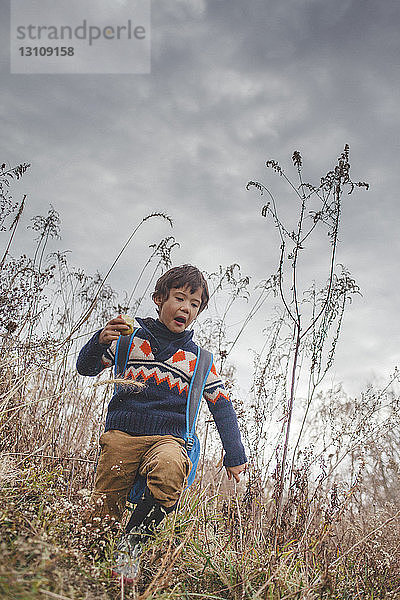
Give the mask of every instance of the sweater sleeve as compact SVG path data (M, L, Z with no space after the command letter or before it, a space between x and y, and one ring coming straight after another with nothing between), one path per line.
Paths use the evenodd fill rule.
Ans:
M213 364L204 389L204 396L214 420L225 452L224 465L232 467L246 463L247 459L241 439L236 413L233 407L227 392L222 381L216 371L214 363Z
M106 368L114 365L115 347L116 343L105 345L99 343L99 336L102 330L99 330L83 347L80 352L76 363L77 371L82 375L91 376L95 376L97 375Z

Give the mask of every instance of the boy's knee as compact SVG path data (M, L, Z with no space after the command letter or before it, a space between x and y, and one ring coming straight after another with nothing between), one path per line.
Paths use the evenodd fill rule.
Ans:
M187 477L190 471L191 463L183 446L177 445L173 451L157 452L145 466L143 474L147 477L147 485L155 499L162 505L167 508L172 507L177 501L186 484Z
M167 509L175 506L185 486L185 479L179 483L177 481L173 482L169 481L167 482L148 476L147 481L147 486L155 500L162 506Z
M141 469L141 474L147 476L152 476L161 480L159 481L176 481L184 480L187 476L190 470L191 464L185 449L177 444L175 447L170 447L162 448L151 456L148 460L143 463Z

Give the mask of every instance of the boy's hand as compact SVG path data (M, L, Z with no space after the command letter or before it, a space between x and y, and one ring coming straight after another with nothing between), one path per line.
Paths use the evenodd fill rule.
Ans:
M237 483L238 482L240 481L240 474L246 471L247 463L244 463L244 464L236 466L230 467L225 467L229 481L232 477L233 476Z
M99 344L109 344L118 339L122 332L129 332L129 327L126 323L122 317L116 317L108 322L105 327L101 332L99 336Z

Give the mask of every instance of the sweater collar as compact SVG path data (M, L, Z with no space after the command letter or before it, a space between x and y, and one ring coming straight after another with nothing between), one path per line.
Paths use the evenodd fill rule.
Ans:
M184 330L183 332L177 333L172 332L158 319L154 319L151 317L142 318L136 317L136 319L141 326L147 331L157 340L161 339L166 342L172 342L177 341L185 343L191 340L193 336L194 330Z

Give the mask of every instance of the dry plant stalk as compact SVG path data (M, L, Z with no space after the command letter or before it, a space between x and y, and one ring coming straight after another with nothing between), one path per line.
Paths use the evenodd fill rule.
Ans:
M342 316L345 302L350 295L358 292L358 288L349 276L345 281L345 288L340 281L340 292L338 296L335 272L339 228L344 190L348 188L350 193L357 187L369 188L365 182L354 183L350 177L349 148L347 144L338 159L336 167L325 175L317 187L303 181L303 165L300 153L295 151L292 158L298 177L297 185L293 184L276 161L270 160L266 162L266 166L272 169L287 182L299 200L299 213L297 223L294 228L283 222L278 212L278 204L268 187L261 183L252 181L248 183L247 188L256 187L262 195L265 191L271 200L261 209L263 217L271 215L280 237L280 254L278 270L274 280L281 299L285 315L291 325L287 379L288 392L285 409L281 455L278 459L275 475L276 480L275 489L276 508L274 546L277 547L282 517L284 495L291 486L294 469L294 453L288 482L287 473L291 430L297 390L302 364L301 357L310 334L313 356L310 369L312 375L316 374L318 382L314 384L304 419L306 418L315 389L320 381L322 349L325 343L328 327L338 315ZM306 304L302 298L305 290L300 275L300 259L309 237L317 231L317 227L324 227L331 246L327 253L328 273L327 282L318 299L314 295L314 301L310 315L305 317ZM331 364L341 324L340 319L331 350L323 376ZM315 333L319 322L321 322L323 334L316 340ZM302 427L294 452L297 450L302 432ZM336 305L342 300L342 313Z
M96 387L108 385L119 385L126 386L132 388L135 392L139 392L145 388L146 384L142 382L135 380L131 378L110 378L106 380L99 381L93 384L92 383L93 387Z

